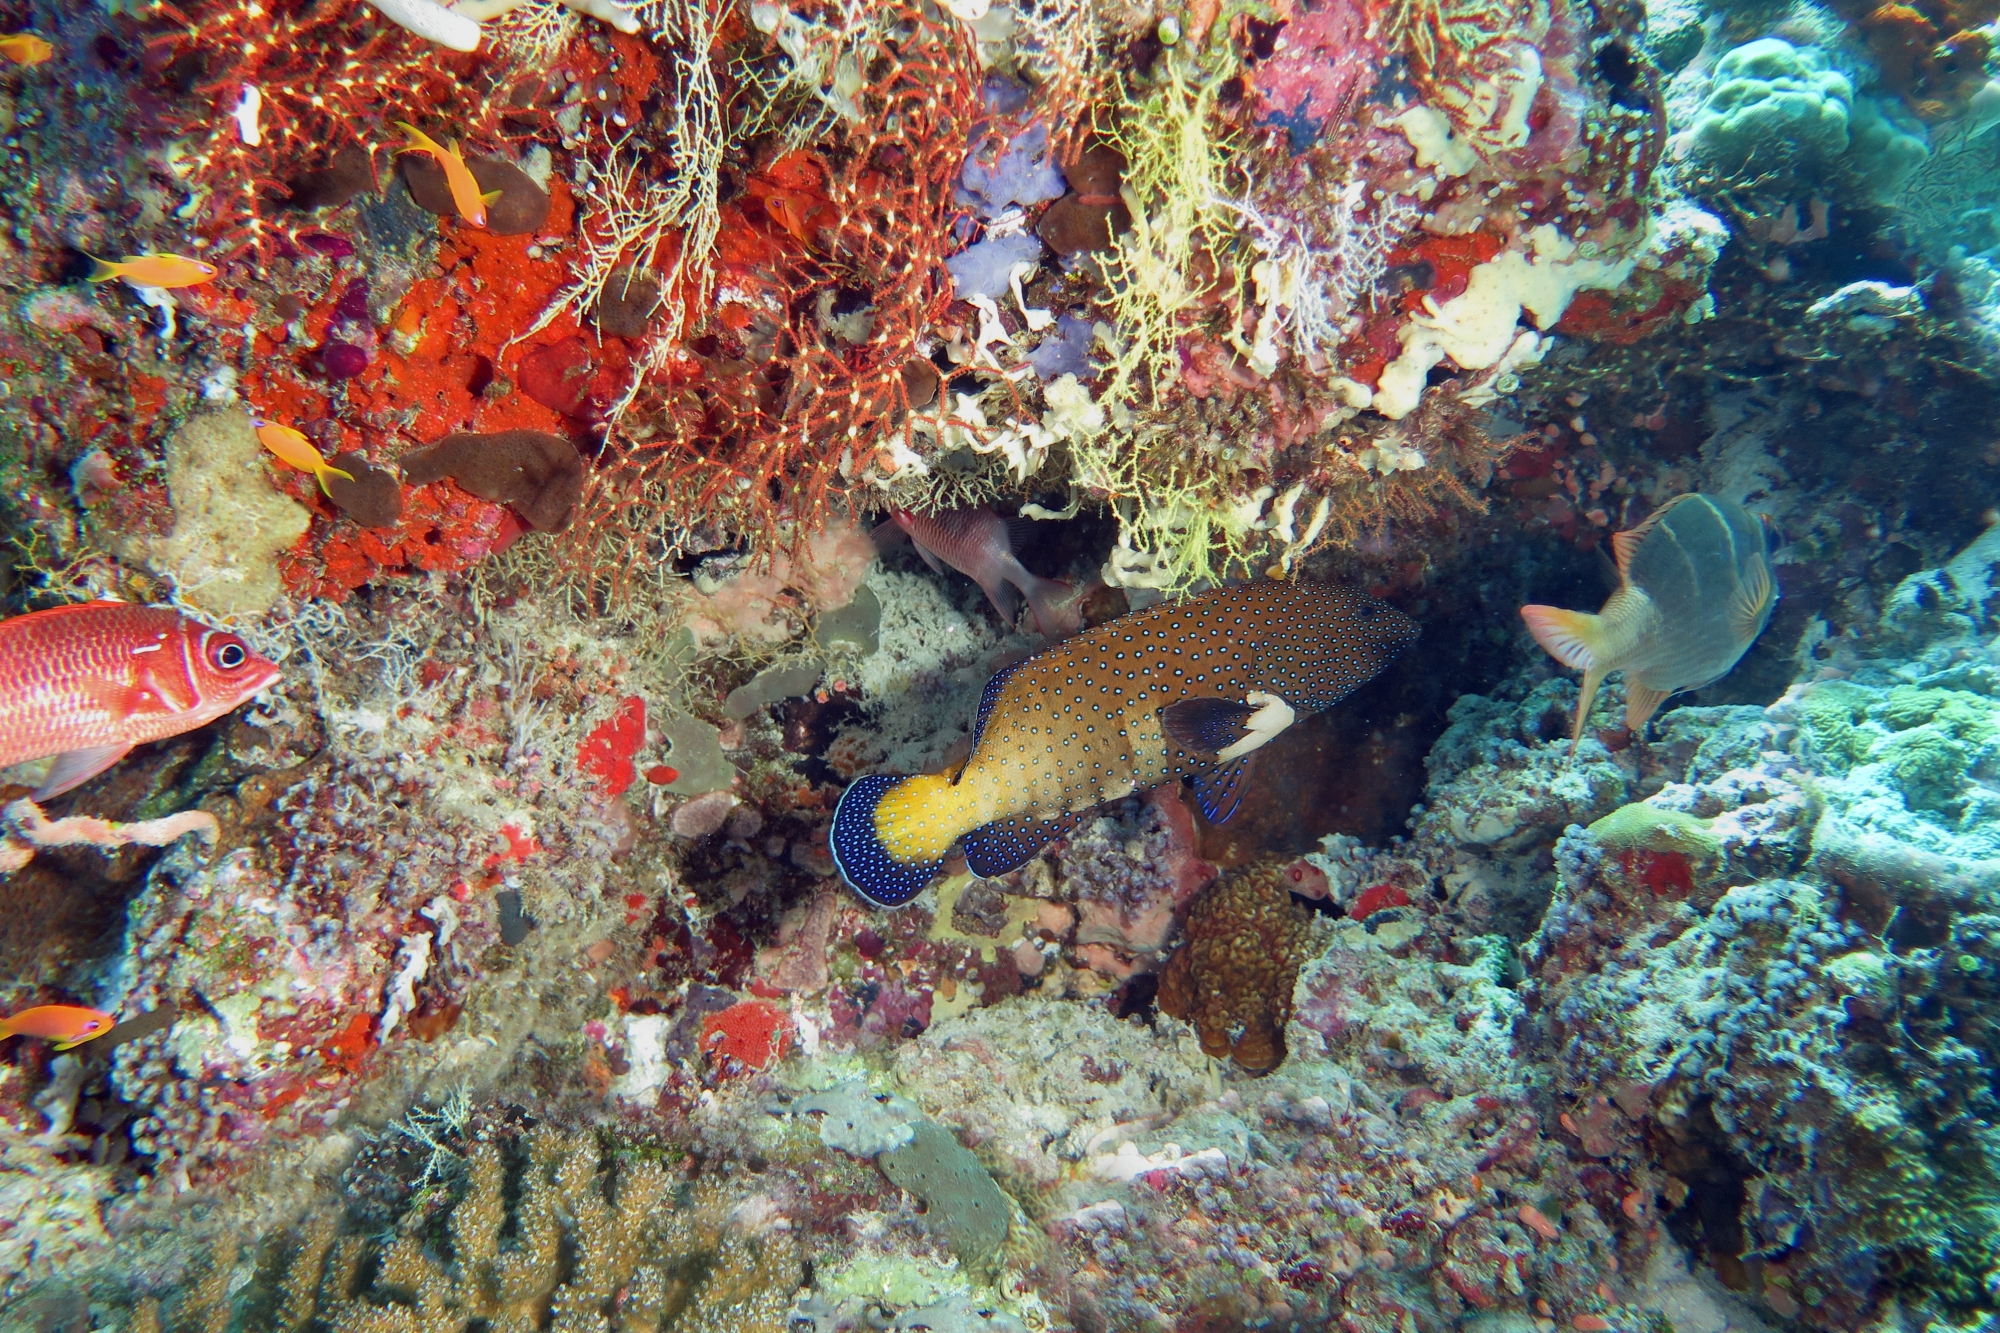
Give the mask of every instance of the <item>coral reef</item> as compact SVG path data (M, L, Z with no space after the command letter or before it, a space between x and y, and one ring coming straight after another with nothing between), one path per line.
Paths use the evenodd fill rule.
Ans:
M0 1002L114 1011L112 1032L65 1054L32 1037L0 1045L0 1325L52 1329L725 1329L1223 1333L1249 1329L1973 1333L2000 1319L2000 1148L1993 1140L2000 922L2000 525L2000 106L1990 1L1206 0L1179 7L1076 0L188 1L14 8L0 83L9 226L0 248L0 613L112 595L226 623L284 673L257 702L37 806L0 791ZM1340 579L1424 623L1400 670L1259 751L1239 814L1217 825L1176 784L1099 807L1011 875L981 879L958 862L898 913L873 912L841 883L825 839L842 784L871 771L953 773L991 677L1047 643L967 581L870 534L955 510L997 532L1092 625L1196 587L1255 577ZM1614 686L1567 751L1577 689L1520 634L1519 605L1594 606L1614 535L1691 489L1766 516L1782 600L1736 670L1628 731ZM197 258L214 279L173 290L89 280L92 255ZM267 455L249 422L286 424L353 479L328 487ZM432 157L398 152L401 120L462 151L485 225Z

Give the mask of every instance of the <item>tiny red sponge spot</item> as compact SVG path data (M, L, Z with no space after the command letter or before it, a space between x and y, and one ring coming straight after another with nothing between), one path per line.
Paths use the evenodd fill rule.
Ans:
M649 783L656 785L665 785L676 781L680 775L677 769L664 764L652 765L646 770L644 776Z
M1391 908L1409 905L1410 899L1405 891L1395 885L1377 885L1366 890L1356 899L1349 913L1358 922L1378 912Z

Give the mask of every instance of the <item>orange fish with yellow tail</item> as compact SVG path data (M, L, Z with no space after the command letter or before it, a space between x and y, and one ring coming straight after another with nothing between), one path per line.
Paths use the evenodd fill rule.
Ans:
M328 486L328 476L334 476L350 482L354 481L352 474L330 464L304 434L294 428L258 420L252 420L260 442L266 450L288 465L314 474L323 493L332 498Z
M57 755L35 799L43 799L65 792L110 767L135 746L188 732L228 713L279 678L278 668L233 633L204 625L167 608L103 601L43 610L0 621L0 768Z
M1768 532L1762 520L1736 502L1691 492L1666 502L1640 524L1611 539L1621 584L1596 615L1531 604L1519 612L1538 643L1560 662L1585 672L1570 747L1575 752L1598 687L1610 672L1625 672L1627 727L1637 732L1671 694L1706 686L1729 672L1765 628L1778 596L1770 560Z
M442 146L411 124L397 120L396 125L408 138L409 142L395 152L421 152L429 154L443 171L454 205L463 220L475 227L485 227L487 223L486 205L500 198L501 191L482 193L477 182L462 156L455 141L450 147Z
M65 1051L104 1035L116 1025L113 1015L87 1007L62 1005L40 1005L0 1019L0 1039L15 1036L27 1036L55 1040L55 1051Z
M1225 822L1238 806L1250 755L1299 718L1328 708L1382 670L1417 636L1416 623L1383 602L1334 584L1268 580L1146 608L1075 635L993 676L981 697L970 757L955 770L934 776L861 776L843 792L828 836L834 860L844 879L872 904L896 908L917 895L943 868L951 846L961 844L972 873L991 878L1022 866L1099 804L1192 776L1198 805L1213 822Z
M53 58L56 48L45 39L31 31L0 35L0 55L18 66L30 67L44 63Z
M220 272L215 266L179 255L155 253L141 256L127 256L117 262L89 255L95 265L88 281L100 283L117 279L136 287L174 289L204 284L213 280Z

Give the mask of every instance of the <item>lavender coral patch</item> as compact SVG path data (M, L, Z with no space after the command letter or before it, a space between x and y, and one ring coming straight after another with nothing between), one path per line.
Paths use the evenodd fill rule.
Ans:
M1016 235L979 241L946 261L946 267L952 278L956 293L961 300L976 296L996 300L1006 297L1010 291L1010 274L1016 265L1038 265L1043 252L1041 240L1031 235Z
M1090 321L1066 314L1059 318L1055 327L1029 355L1028 360L1040 378L1047 381L1069 374L1085 380L1095 371L1089 356L1094 337L1093 327Z
M1069 186L1049 149L1049 126L1041 120L1011 135L993 134L969 155L960 173L959 202L976 209L983 218L994 218L1014 206L1031 206L1061 197Z

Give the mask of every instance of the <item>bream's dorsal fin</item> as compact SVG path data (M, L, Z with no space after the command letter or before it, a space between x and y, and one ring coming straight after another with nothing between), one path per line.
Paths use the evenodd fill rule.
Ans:
M1684 501L1699 498L1697 493L1689 492L1673 498L1657 508L1637 525L1612 537L1613 556L1622 580L1627 577L1632 557L1640 545L1669 512Z

